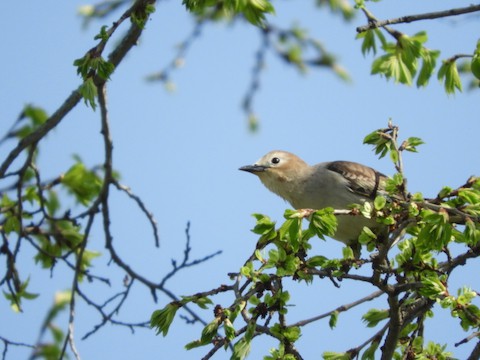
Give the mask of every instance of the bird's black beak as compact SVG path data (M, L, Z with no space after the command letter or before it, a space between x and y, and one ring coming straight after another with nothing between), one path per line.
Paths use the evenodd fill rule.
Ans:
M255 165L249 165L240 167L239 170L240 170L252 173L256 173L265 171L268 167L254 164Z

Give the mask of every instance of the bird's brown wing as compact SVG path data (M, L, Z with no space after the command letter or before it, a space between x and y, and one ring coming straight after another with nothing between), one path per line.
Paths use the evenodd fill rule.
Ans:
M383 190L385 181L387 177L383 174L367 166L358 163L347 161L333 161L327 165L327 169L341 174L348 182L348 187L350 191L362 195L371 199L375 198L379 190Z

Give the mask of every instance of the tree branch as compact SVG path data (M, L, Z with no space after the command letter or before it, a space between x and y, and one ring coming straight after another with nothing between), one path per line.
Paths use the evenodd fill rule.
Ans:
M388 360L392 359L395 351L401 328L404 323L402 322L399 303L398 300L398 296L393 294L389 294L388 298L389 310L389 316L390 320L387 335L384 344L382 348L382 353L381 360Z
M480 11L480 5L472 5L467 7L461 8L456 8L437 12L433 12L413 15L408 15L397 18L379 21L369 21L369 24L358 27L356 29L357 32L360 33L373 29L389 25L403 23L408 23L416 21L434 19L465 14Z
M480 358L480 342L477 342L476 346L475 346L470 355L467 359L468 360L476 360Z
M121 184L116 180L112 178L113 184L117 189L124 192L132 199L136 202L138 206L145 215L150 223L152 228L155 241L155 246L158 247L160 246L160 239L158 229L158 224L153 214L149 211L144 203L141 198L132 192L130 188L126 186Z
M340 306L333 310L320 315L291 324L289 327L300 326L300 327L329 316L336 312L344 312L363 303L370 301L384 294L384 291L380 290L374 292L369 295L362 298L351 303Z

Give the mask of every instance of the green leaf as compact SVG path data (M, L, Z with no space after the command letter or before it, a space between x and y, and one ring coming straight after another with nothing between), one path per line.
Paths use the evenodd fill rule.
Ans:
M374 208L377 210L382 210L385 206L387 202L386 198L382 196L377 196L374 201Z
M54 340L55 344L60 344L61 342L64 338L64 333L61 329L56 326L53 325L53 324L49 324L49 329L51 333Z
M458 191L458 195L461 200L465 203L472 204L472 205L479 204L480 202L480 192L477 190L469 188L463 188Z
M473 245L477 244L480 239L480 225L475 223L471 219L467 218L465 225L464 234L465 240L467 244Z
M242 360L246 358L250 351L250 341L247 341L245 338L241 338L234 346L232 355L230 359L233 360Z
M362 143L367 144L374 145L375 154L379 155L379 159L383 157L389 152L392 147L392 142L389 138L385 136L381 130L377 130L367 135L364 139Z
M48 117L48 114L42 108L31 105L26 105L24 109L23 110L23 116L24 116L30 119L34 129L43 124L47 121Z
M322 355L323 359L326 360L352 360L352 358L350 354L348 353L344 353L328 352L324 352Z
M198 340L193 340L195 341L190 342L185 345L185 349L188 350L189 350L202 346L207 345L200 342L202 341Z
M352 248L350 246L346 246L342 248L342 251L343 259L350 260L348 259L352 260L355 259L354 253Z
M25 201L29 202L30 204L37 203L40 201L39 195L38 195L36 186L30 186L25 189L25 193L22 198Z
M35 351L35 355L37 358L48 359L57 359L61 357L62 351L61 347L57 344L41 344Z
M259 130L260 125L259 117L252 113L249 113L248 116L247 120L248 124L248 128L250 132L255 133Z
M311 267L315 267L319 266L322 267L328 259L324 256L318 255L312 257L307 260L307 265Z
M97 69L97 75L101 77L101 78L105 80L109 80L110 76L113 72L115 68L113 64L100 58L99 57L100 61L98 62Z
M424 144L424 141L421 139L417 137L410 137L404 141L402 145L402 148L407 151L413 152L417 152L417 146Z
M256 234L261 235L267 239L273 239L276 235L275 226L275 222L274 222L267 216L260 214L253 214L257 221L255 227L251 230Z
M313 213L310 219L310 223L309 228L315 232L319 238L324 239L324 236L332 236L335 234L337 226L337 220L333 213L333 208L326 208L324 209L318 210Z
M102 186L102 180L92 171L87 169L82 162L77 162L63 175L61 182L68 190L71 193L75 196L78 202L86 206L96 197L98 196Z
M95 36L94 39L97 40L107 41L109 38L109 36L106 30L109 27L105 25L101 27L100 33Z
M133 11L130 15L130 19L133 24L135 24L138 28L143 29L148 19L150 14L155 12L156 9L154 4L152 3L148 3L145 7L141 6L136 7L135 11Z
M18 312L22 311L21 306L22 299L31 300L37 298L40 294L31 293L27 291L28 286L29 284L30 278L27 278L27 280L18 284L18 287L16 288L16 292L12 293L3 292L5 298L10 301L10 304L13 311Z
M54 216L56 212L60 209L60 204L57 193L53 190L49 190L48 193L48 198L45 204L49 215Z
M21 225L18 218L15 216L12 215L7 217L5 222L3 226L3 230L4 230L6 234L13 232L19 233L20 231Z
M82 96L86 105L91 107L94 111L96 109L96 105L95 100L98 94L96 84L95 86L93 79L91 78L87 78L80 86L78 90L79 92Z
M288 326L290 327L286 327L283 332L283 335L288 341L293 342L297 341L300 337L301 336L301 332L300 327L296 326Z
M235 10L243 14L248 21L253 25L263 27L265 20L265 14L274 14L275 12L273 5L267 0L236 0L235 3L236 3Z
M361 360L375 360L375 353L378 348L379 344L377 341L375 341L371 343L370 347L367 348L364 352L361 358Z
M399 161L399 154L397 150L393 148L390 151L390 157L391 161L395 164Z
M367 324L367 327L375 327L379 322L384 320L388 318L389 316L389 312L388 310L370 309L367 313L362 316L362 320Z
M370 219L372 216L373 207L371 202L366 201L365 204L364 202L360 208L360 211L362 215L363 216Z
M418 236L418 241L417 243L421 249L428 251L428 250L435 250L440 251L452 240L452 234L453 228L449 221L448 213L445 211L440 211L438 214L430 211L422 211L421 215L425 223Z
M252 262L248 262L247 264L241 267L240 271L242 275L248 278L251 278L253 275L254 271ZM271 253L270 255L269 253L270 257L272 257ZM272 249L271 251L273 251Z
M385 186L386 191L391 194L395 194L398 193L399 188L403 185L404 181L403 175L400 173L395 173L392 178L387 179Z
M360 235L359 236L358 240L360 244L368 244L373 241L377 239L377 237L375 233L369 228L365 226L364 226Z
M436 66L436 61L440 54L440 51L436 51L424 49L421 51L422 65L420 72L418 76L416 85L419 87L425 86L428 84L429 80L433 74Z
M55 238L56 244L60 246L63 251L66 247L68 250L76 248L83 240L84 236L81 232L81 226L73 223L71 220L57 220L55 221L51 221L50 224L51 230Z
M93 259L100 257L102 255L101 252L97 251L92 251L85 249L83 253L81 264L81 269L82 271L86 271L92 266L91 264ZM79 277L80 282L83 278L83 275L82 273Z
M388 79L393 78L396 83L402 83L408 85L412 85L412 72L408 65L405 63L400 53L389 53L382 56L376 59L372 64L371 75L380 74L384 75Z
M218 335L217 334L218 329L221 323L221 318L217 316L214 320L205 326L202 332L200 342L205 345L211 343L214 336Z
M180 303L175 302L168 304L164 309L154 311L151 317L150 324L151 328L156 328L157 330L156 335L162 333L163 336L166 336L177 311L180 307Z
M442 199L448 196L452 193L453 189L452 188L448 186L444 186L437 195L437 197Z
M376 55L377 49L375 41L375 35L373 30L369 30L357 35L357 39L363 38L363 40L361 48L362 53L364 56L369 53L371 52Z
M252 321L250 321L247 326L247 328L245 334L245 338L246 342L250 343L251 339L252 340L255 333L256 325L256 323Z
M256 249L254 253L256 259L263 263L264 261L265 263L265 260L262 254L261 250L257 249Z
M438 277L435 273L432 272L428 273L423 273L421 281L423 286L419 289L419 293L433 300L448 295L448 291L442 279Z
M455 89L462 91L462 86L457 67L456 61L452 60L447 60L442 62L443 63L438 72L438 80L443 81L445 90L449 95L455 93Z
M235 337L235 327L234 329L232 322L231 323L230 319L226 318L223 322L223 326L226 338L230 341L234 339Z
M298 218L290 218L285 221L282 225L279 230L280 238L282 239L286 239L290 241L296 240L297 242L300 237L301 239L302 230L301 226L302 222L302 219Z
M89 77L90 65L91 57L90 53L87 53L84 57L74 60L73 65L77 67L77 74L83 76L81 77L85 80Z
M318 1L316 2L317 6L322 6L324 5L329 7L332 12L337 13L339 12L342 16L344 20L351 20L355 15L355 9L351 6L349 2L342 0L331 0L327 1Z
M338 319L339 313L338 311L333 311L330 316L329 323L329 325L332 330L336 327Z
M480 40L478 40L477 43L476 49L472 58L470 65L471 71L474 76L478 79L480 80Z
M214 0L183 0L183 3L189 11L199 14L205 14L208 8L217 7L222 7L223 13L230 13L242 15L252 24L256 26L264 26L265 20L265 14L274 14L274 8L270 1L266 0L231 0L220 3Z

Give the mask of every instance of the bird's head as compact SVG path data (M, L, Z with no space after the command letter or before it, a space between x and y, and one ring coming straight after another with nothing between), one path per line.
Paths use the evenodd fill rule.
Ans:
M284 197L285 194L282 194L282 188L286 187L287 188L299 179L301 174L310 167L301 159L290 152L276 150L269 152L252 165L240 167L239 170L246 171L258 176L264 185L272 191Z

